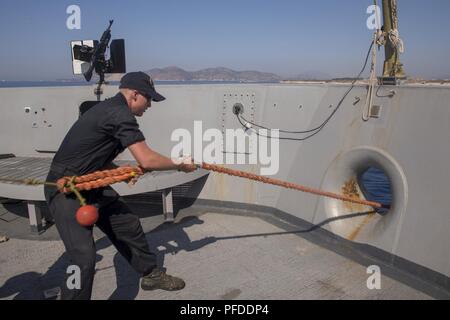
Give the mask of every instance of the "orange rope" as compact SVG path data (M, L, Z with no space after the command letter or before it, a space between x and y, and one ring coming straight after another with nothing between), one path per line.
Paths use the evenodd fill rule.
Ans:
M86 175L75 177L63 177L57 181L57 185L58 189L62 192L67 193L73 192L73 187L80 191L86 190L86 191L94 189L108 186L115 183L126 181L130 180L139 176L143 175L143 170L139 167L121 167L119 168L110 170L98 171ZM73 182L73 186L69 185Z
M304 192L318 195L336 199L347 202L350 202L370 206L376 208L389 208L381 203L376 202L358 199L346 196L311 188L296 184L266 177L261 176L254 174L242 171L230 169L215 165L203 163L198 166L206 170L208 170L248 179L279 186L290 189L298 190Z
M63 177L57 181L57 186L60 191L66 193L73 192L73 185L78 191L88 190L105 187L118 182L128 181L139 176L143 175L143 170L139 167L121 167L116 169L100 171L77 177ZM380 203L376 202L359 199L320 190L276 179L266 177L242 171L230 169L212 164L203 163L197 167L207 170L239 177L279 186L286 188L336 199L338 200L370 206L376 208L390 208Z

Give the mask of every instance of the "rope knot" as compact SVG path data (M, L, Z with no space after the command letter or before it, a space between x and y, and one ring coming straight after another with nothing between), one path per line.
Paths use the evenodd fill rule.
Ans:
M388 34L389 39L391 44L393 48L397 49L400 53L404 53L404 43L402 39L400 37L398 29L391 29Z

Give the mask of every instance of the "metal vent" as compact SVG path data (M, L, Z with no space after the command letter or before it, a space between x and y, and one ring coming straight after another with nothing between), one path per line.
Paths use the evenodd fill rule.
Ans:
M370 117L373 118L379 118L380 116L382 107L379 105L373 105L370 110Z

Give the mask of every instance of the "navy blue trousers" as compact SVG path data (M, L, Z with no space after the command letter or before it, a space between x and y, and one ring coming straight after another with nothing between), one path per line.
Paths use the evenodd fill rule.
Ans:
M89 204L93 204L99 208L99 217L96 226L104 232L119 252L137 272L143 275L150 273L157 264L156 255L150 251L138 217L132 213L130 209L111 187L82 193ZM81 272L80 282L80 289L69 289L65 280L61 287L61 299L91 299L95 268L96 250L93 235L93 227L84 227L78 224L75 218L76 212L80 206L79 200L73 194L67 195L60 193L53 187L45 186L45 196L50 212L54 218L56 227L63 242L71 264L79 267ZM50 172L46 180L54 182L60 175ZM72 276L68 273L67 277Z

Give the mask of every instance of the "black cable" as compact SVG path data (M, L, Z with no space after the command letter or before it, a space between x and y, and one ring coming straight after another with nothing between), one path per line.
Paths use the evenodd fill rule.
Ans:
M266 138L282 140L298 141L302 141L307 139L313 136L319 132L321 131L316 131L316 132L306 137L302 138L296 138L282 137L278 137L276 138L271 136L265 135L262 134L253 129L252 129L256 134L258 136L266 137ZM247 129L247 128L245 125L238 116L238 120L243 127Z
M299 141L305 140L309 138L310 136L303 138L296 138L280 137L276 138L271 136L265 135L262 134L253 129L252 129L256 134L258 136L266 137L272 139L284 140ZM246 129L248 129L239 117L239 115L237 118L241 125ZM316 134L315 132L313 135Z
M366 68L373 45L372 41L367 53L364 64L362 69L352 82L350 87L341 99L334 110L322 124L315 128L309 130L301 131L297 131L279 130L279 132L284 133L297 134L301 134L315 132L306 137L302 138L290 138L282 137L276 138L280 140L285 140L302 141L310 138L320 132L331 119L338 110L347 96L351 91L353 89L356 82L360 77ZM242 116L240 114L236 114L237 117L242 126L247 129L246 125L242 123L241 118L246 122L256 127L268 130L273 130L271 129L254 123L247 120ZM253 131L259 136L260 134L255 130ZM269 136L261 135L270 138L274 138Z

